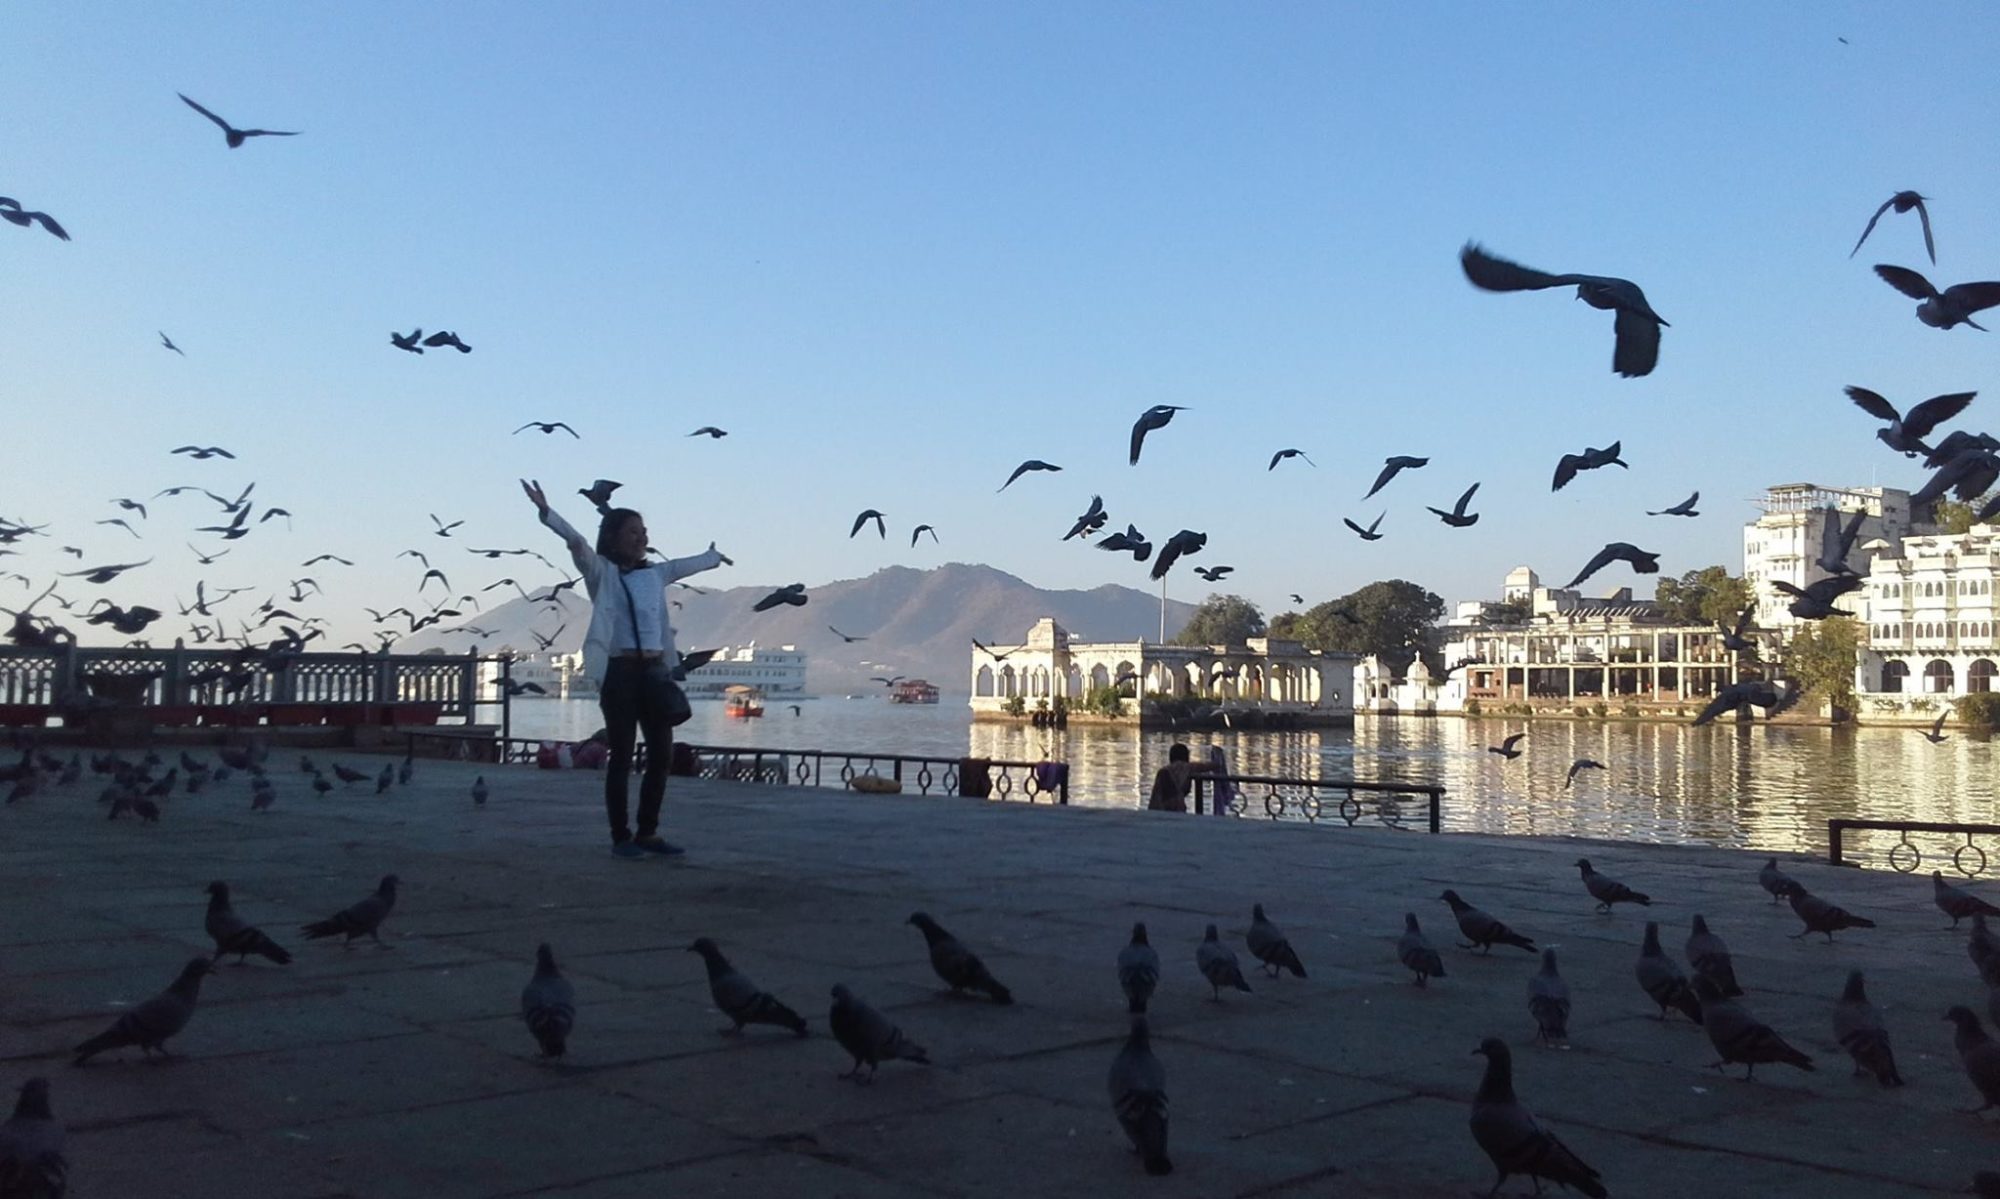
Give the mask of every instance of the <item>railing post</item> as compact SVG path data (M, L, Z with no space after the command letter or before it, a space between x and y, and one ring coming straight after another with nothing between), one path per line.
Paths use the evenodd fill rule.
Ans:
M511 685L511 668L513 659L511 654L502 654L501 659L501 673L500 677L502 718L502 730L501 734L503 742L511 740L511 701L513 693Z
M1843 834L1847 821L1836 818L1828 820L1829 854L1830 865L1843 866Z
M1197 775L1192 778L1194 785L1194 815L1202 815L1206 813L1206 780L1203 776Z
M1443 792L1443 788L1432 788L1429 794L1429 833L1435 835L1441 833L1441 803Z

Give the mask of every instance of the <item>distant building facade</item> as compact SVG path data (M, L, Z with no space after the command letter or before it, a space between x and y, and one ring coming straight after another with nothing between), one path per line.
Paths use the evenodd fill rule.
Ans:
M1871 561L1880 553L1898 553L1904 537L1930 529L1913 521L1909 492L1881 487L1839 489L1804 483L1770 486L1760 502L1763 514L1743 527L1743 575L1756 594L1755 624L1763 628L1790 631L1799 621L1788 610L1792 598L1771 585L1776 580L1803 589L1831 574L1818 564L1829 521L1842 525L1857 512L1865 515L1844 563L1857 574L1868 574Z
M1975 524L1964 534L1935 534L1904 537L1899 552L1876 556L1863 589L1849 603L1864 624L1867 635L1857 663L1856 691L1878 715L1898 710L1930 715L1939 702L1960 696L2000 690L2000 639L1993 590L2000 581L2000 524Z
M1241 646L1182 646L1148 642L1080 643L1051 618L1039 619L1021 644L973 650L971 707L975 716L1001 716L1010 699L1020 697L1028 708L1061 697L1078 702L1095 689L1122 685L1135 697L1207 701L1222 709L1253 709L1290 714L1305 723L1341 723L1353 716L1355 655L1310 650L1288 639L1253 638Z

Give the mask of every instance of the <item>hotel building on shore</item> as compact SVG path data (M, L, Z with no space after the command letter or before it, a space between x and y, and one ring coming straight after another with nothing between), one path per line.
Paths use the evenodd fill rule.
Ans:
M1847 601L1868 633L1857 662L1856 685L1863 716L1906 715L1930 719L1942 705L1959 696L2000 690L2000 617L1996 617L1994 589L2000 582L2000 524L1974 524L1967 533L1906 536L1897 551L1876 555L1866 577L1866 586Z

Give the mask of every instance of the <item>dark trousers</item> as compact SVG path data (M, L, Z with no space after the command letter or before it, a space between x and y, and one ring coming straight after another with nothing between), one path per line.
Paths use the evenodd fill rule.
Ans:
M668 719L670 675L664 661L612 658L600 688L600 705L610 743L605 782L606 808L614 843L623 843L634 835L628 824L628 786L637 733L643 731L646 744L646 760L640 786L637 835L644 838L656 834L671 757L672 734Z

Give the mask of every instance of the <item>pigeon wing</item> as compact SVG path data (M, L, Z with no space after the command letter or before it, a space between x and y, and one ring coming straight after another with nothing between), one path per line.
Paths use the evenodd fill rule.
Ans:
M1850 253L1850 258L1854 257L1863 243L1872 232L1880 218L1894 203L1894 197L1883 203L1870 218L1855 246ZM1926 217L1925 223L1928 243L1928 222Z
M1847 386L1845 392L1852 402L1873 417L1886 422L1897 422L1900 418L1900 413L1883 396L1870 390L1856 386Z
M2000 305L2000 282L1976 282L1953 285L1945 290L1944 296L1949 302L1969 312L1974 312Z
M1919 273L1902 267L1878 263L1874 268L1877 275L1898 291L1912 299L1925 300L1937 297L1939 293L1929 281Z
M1661 338L1661 322L1651 316L1620 307L1614 323L1615 343L1613 368L1618 375L1628 378L1644 376L1652 372L1657 363Z
M1925 437L1939 424L1963 411L1976 396L1976 392L1943 394L1924 401L1912 408L1903 420L1904 429L1909 435L1919 438Z
M1475 243L1469 243L1461 250L1461 265L1468 280L1482 290L1499 291L1534 290L1588 281L1591 277L1571 274L1553 275L1486 253Z
M1914 206L1919 215L1927 251L1930 260L1935 266L1936 258L1932 229L1927 209L1919 197Z

